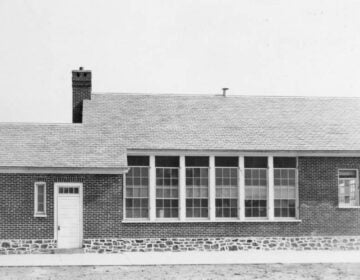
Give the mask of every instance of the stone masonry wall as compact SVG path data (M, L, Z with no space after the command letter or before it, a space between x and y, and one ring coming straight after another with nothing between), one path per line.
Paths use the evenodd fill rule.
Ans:
M360 250L360 236L348 236L344 237L340 236L330 236L326 237L249 237L207 238L157 238L135 239L126 238L124 239L90 239L84 240L84 248L85 252L96 253L110 253L133 252L163 252L170 251L174 252L187 251L235 251L242 250L246 251L251 250L338 250Z
M40 253L48 253L50 249L54 249L58 246L56 240L50 239L41 239L35 240L27 239L23 240L19 239L21 240L0 240L0 255L7 254L17 254Z

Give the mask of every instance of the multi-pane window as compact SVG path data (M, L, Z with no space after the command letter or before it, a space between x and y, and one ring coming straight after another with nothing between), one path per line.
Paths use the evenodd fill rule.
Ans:
M191 218L207 218L209 214L208 213L208 193L209 183L208 185L209 177L209 157L185 157L186 173L186 217Z
M36 182L34 186L35 192L34 190L34 194L35 212L35 216L46 216L46 184L43 182Z
M296 216L296 158L290 157L274 157L274 217L295 218Z
M266 217L267 215L267 157L245 157L245 217Z
M126 176L126 185L124 190L125 202L125 218L134 219L165 219L174 218L170 222L184 215L186 219L215 217L222 219L235 219L243 215L249 220L253 219L280 218L295 218L297 214L297 159L293 157L273 157L273 174L269 174L268 163L268 157L244 157L244 177L240 177L239 156L218 156L214 158L214 169L209 167L210 158L205 156L186 156L184 167L181 163L180 156L156 156L151 158L151 168L149 156L128 156L129 171ZM356 170L339 170L339 204L343 206L359 206L359 190ZM35 202L40 212L45 209L45 194L40 186L36 196L40 203ZM185 188L184 197L179 198L180 186ZM209 200L210 182L214 196L212 201ZM239 198L240 187L244 185L244 197ZM180 213L180 201L184 203L185 209L181 208L182 213ZM268 213L269 204L275 208L272 212ZM245 207L239 213L239 207L243 202ZM150 205L154 205L154 207L150 214ZM274 178L269 182L269 176ZM269 203L269 194L272 199ZM59 189L65 193L67 190ZM210 206L215 205L215 209Z
M178 218L179 214L179 157L155 157L156 173L156 218Z
M79 187L59 187L59 194L79 194Z
M358 174L357 170L339 170L338 178L339 186L339 205L340 207L359 206L359 193L358 178Z
M125 195L126 197L125 201L126 209L126 218L149 218L149 159L148 157L144 157L128 156L128 164L130 168L129 172L126 175L126 191Z
M239 215L237 214L238 206L238 157L215 157L215 171L216 193L216 199L215 203L216 209L216 217L229 218L235 218Z

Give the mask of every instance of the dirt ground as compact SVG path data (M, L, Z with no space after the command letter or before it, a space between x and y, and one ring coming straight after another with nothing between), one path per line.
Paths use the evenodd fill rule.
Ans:
M19 279L25 280L30 279L64 279L68 280L85 279L122 279L126 280L159 279L164 279L168 280L175 279L242 279L246 280L255 279L272 279L276 280L307 279L323 279L330 280L339 279L346 280L360 280L360 264L270 264L268 265L178 265L156 266L96 266L74 267L0 267L0 280Z

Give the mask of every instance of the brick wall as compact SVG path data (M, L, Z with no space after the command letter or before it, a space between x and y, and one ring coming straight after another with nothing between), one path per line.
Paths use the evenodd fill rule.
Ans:
M53 238L53 190L54 182L82 182L84 186L84 239L109 238L137 238L186 237L267 236L319 236L360 235L360 209L341 209L337 208L338 201L337 170L343 168L355 168L360 170L360 158L299 158L299 181L300 215L301 222L225 223L153 223L125 224L120 222L122 218L122 175L48 175L0 174L0 239L26 239ZM48 216L44 218L37 218L33 217L34 181L45 181L47 185L47 210Z
M63 175L53 174L49 175L37 174L0 174L0 239L54 239L54 183L59 182L82 182L84 189L84 238L95 235L100 236L106 232L110 232L114 234L118 229L118 223L121 219L121 200L122 175ZM34 217L34 182L41 181L46 182L47 206L47 217Z

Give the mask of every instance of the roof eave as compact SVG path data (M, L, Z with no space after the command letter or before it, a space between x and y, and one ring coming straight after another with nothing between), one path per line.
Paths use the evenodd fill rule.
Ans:
M38 167L16 166L5 166L0 168L0 173L21 173L30 174L28 173L37 174L99 174L123 174L128 172L128 167Z

